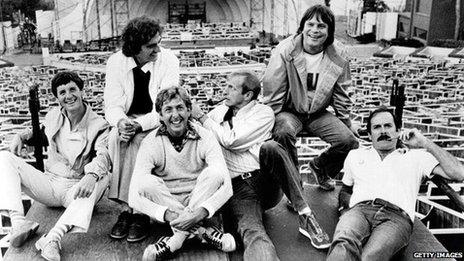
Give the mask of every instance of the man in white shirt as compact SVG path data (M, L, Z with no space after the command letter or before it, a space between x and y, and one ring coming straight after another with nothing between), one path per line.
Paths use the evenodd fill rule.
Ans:
M228 207L232 214L233 220L245 245L244 260L278 260L277 254L274 246L263 226L262 216L264 211L275 206L282 199L282 190L292 202L295 208L299 212L300 232L309 238L315 248L327 248L330 244L329 238L319 225L304 198L298 176L300 175L283 146L271 140L271 134L274 123L274 113L269 106L258 103L257 98L261 90L259 80L252 72L244 71L232 72L229 77L225 103L212 110L208 115L204 114L198 106L194 106L193 116L214 133L221 146L231 176L234 194L229 202Z
M417 129L413 129L400 131L399 126L392 112L385 107L381 107L371 113L368 119L367 127L372 143L372 147L355 149L349 152L344 164L343 187L339 196L341 216L336 228L333 241L328 256L328 260L388 260L401 249L407 245L412 231L414 218L416 198L422 178L434 175L440 175L446 178L460 181L464 180L464 167L457 159L425 137ZM404 143L407 147L399 147L399 142Z
M162 28L159 23L148 17L138 17L128 23L122 35L123 46L121 51L115 53L109 58L106 68L106 85L104 91L105 117L113 127L109 137L109 148L114 167L108 197L122 204L124 210L119 217L117 222L112 229L110 236L115 239L121 239L127 237L128 242L136 242L144 239L147 235L149 219L146 215L134 214L127 204L129 195L129 188L136 156L141 142L148 132L159 125L159 116L154 107L154 101L159 90L179 84L179 63L177 57L169 50L161 48L159 44L161 40Z

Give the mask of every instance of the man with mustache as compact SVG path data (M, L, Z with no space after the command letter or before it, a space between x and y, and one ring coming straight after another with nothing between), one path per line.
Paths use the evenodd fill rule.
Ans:
M350 81L350 75L349 62L340 56L335 47L334 42L335 18L329 8L321 5L315 5L307 10L303 15L296 34L282 41L273 51L263 79L263 103L270 106L276 115L273 138L285 147L292 159L293 163L298 170L298 158L296 144L296 135L303 130L307 131L310 135L314 135L331 144L330 148L322 153L317 157L310 161L309 166L320 187L325 190L333 190L334 186L330 179L339 173L343 165L343 161L350 150L358 147L358 143L356 138L359 127L350 121L350 110L352 103L346 91ZM326 109L330 106L334 109L335 115Z
M173 232L173 236L160 238L156 243L148 246L144 251L143 260L157 260L169 257L181 247L186 239L195 236L214 247L226 252L235 250L235 241L232 235L223 233L217 227L210 225L208 221L227 201L232 195L232 189L230 177L220 147L213 134L204 128L190 121L192 103L186 91L178 86L160 90L156 98L155 107L160 116L161 126L148 134L141 144L134 169L134 175L138 175L138 179L132 181L130 189L129 203L134 209L143 213L160 222L169 223Z
M198 106L194 106L194 117L200 121L205 127L213 132L220 144L231 176L234 194L228 203L226 208L244 243L244 260L278 260L276 250L263 225L263 213L268 209L275 207L281 200L284 193L291 200L299 215L299 231L310 239L312 245L318 249L328 248L330 244L329 238L317 221L315 216L303 196L299 178L300 174L283 146L271 139L271 133L274 123L274 113L270 107L259 103L257 99L261 89L259 80L252 72L243 70L231 73L228 78L228 84L225 103L220 105L207 114L202 113Z
M367 148L360 148L349 152L344 164L343 186L339 196L339 201L341 216L336 228L327 260L388 260L400 250L407 245L412 231L414 218L416 198L422 178L439 175L449 179L460 181L464 180L464 167L455 157L426 138L416 129L406 129L401 131L395 117L387 107L381 107L370 114L367 124L367 129L373 145ZM400 142L407 146L401 148Z
M21 190L36 201L51 207L65 207L63 214L52 229L35 243L37 250L41 251L41 256L47 260L60 260L61 240L66 233L86 233L89 227L94 206L108 187L109 179L108 173L111 163L107 147L109 125L101 116L97 115L83 99L84 82L75 72L64 71L55 75L51 83L51 91L61 105L50 110L45 117L44 125L46 136L50 145L48 149L48 157L45 163L45 173L41 172L18 157L25 142L32 138L32 131L28 130L16 135L11 145L10 152L0 151L0 211L6 210L10 217L12 225L11 246L20 247L35 234L39 226L37 222L25 219L23 206L21 200Z
M105 118L113 127L109 137L109 147L113 165L112 178L110 184L109 198L121 204L124 211L119 216L117 221L110 232L110 236L115 239L122 239L127 237L127 242L136 242L144 239L149 229L149 218L139 213L134 214L127 204L130 183L133 176L133 169L140 142L150 131L159 125L159 117L153 105L157 94L160 89L178 85L179 81L179 63L177 58L171 51L160 47L162 28L159 23L148 17L139 17L129 21L121 36L123 42L122 50L112 55L107 62L104 94Z

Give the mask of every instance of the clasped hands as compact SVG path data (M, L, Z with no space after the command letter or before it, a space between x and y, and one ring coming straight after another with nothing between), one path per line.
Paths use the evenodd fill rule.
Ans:
M120 120L119 119L117 126L120 139L125 142L129 142L136 134L142 131L142 129L141 125L137 122L131 119L124 118Z
M164 215L164 220L168 223L173 227L179 230L186 231L197 228L197 224L208 216L208 212L205 208L201 207L194 211L191 211L187 208L180 212L178 212L167 209Z

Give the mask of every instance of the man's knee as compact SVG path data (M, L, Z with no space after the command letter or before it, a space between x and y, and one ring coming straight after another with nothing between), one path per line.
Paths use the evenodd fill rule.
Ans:
M150 195L156 186L154 179L149 176L151 175L141 175L135 182L133 178L131 182L130 190L136 191L136 195L137 194L143 197L150 198ZM131 194L133 193L128 193Z
M283 149L281 145L277 142L273 140L270 140L263 143L260 149L260 154L263 153L267 155L268 154L274 153L279 151L279 150Z
M14 154L9 151L3 150L5 151L0 151L0 160L3 162L11 161L13 158Z
M348 152L351 150L358 148L359 144L359 143L355 136L350 132L351 133L341 136L341 139L336 143L333 145L335 146L340 150L344 152Z
M0 151L0 166L4 166L8 165L9 166L13 164L18 160L22 160L20 158L16 156L12 153L8 151ZM4 171L0 171L4 173L6 172Z
M273 140L274 140L280 143L285 143L289 141L292 141L296 139L296 134L292 133L292 131L288 129L284 128L280 128L276 129L276 127L273 131L272 136Z

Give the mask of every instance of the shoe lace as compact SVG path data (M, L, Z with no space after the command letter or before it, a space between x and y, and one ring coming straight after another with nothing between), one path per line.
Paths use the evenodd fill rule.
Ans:
M222 249L222 243L221 238L222 240L223 233L218 230L217 228L213 227L214 231L210 234L208 233L204 233L203 235L205 240L210 244L219 249Z
M308 225L310 226L311 230L315 232L315 235L314 235L318 241L321 241L325 239L325 234L317 223L315 223L315 219L313 216L309 216L309 214L306 220L308 221Z
M165 241L166 237L162 237L155 245L155 254L157 258L165 258L169 256L171 252L169 247Z

